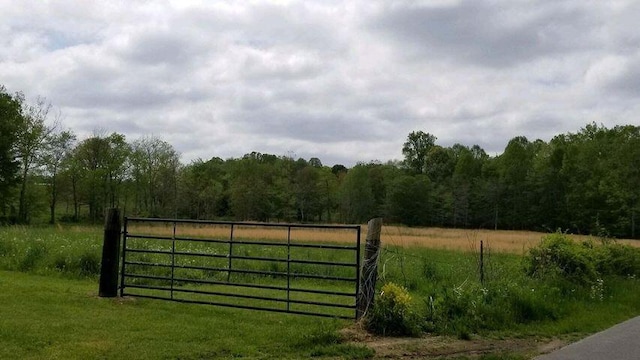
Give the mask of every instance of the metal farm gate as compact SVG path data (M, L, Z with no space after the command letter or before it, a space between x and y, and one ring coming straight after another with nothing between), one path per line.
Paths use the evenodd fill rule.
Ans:
M124 223L120 280L120 296L132 296L192 303L289 313L353 319L356 315L360 277L360 226L306 225L136 218L124 218Z

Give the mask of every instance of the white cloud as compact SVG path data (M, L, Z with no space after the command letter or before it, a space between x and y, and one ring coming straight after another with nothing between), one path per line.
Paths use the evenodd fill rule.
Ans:
M52 2L0 0L3 16L0 26L0 82L11 91L23 91L28 97L45 96L62 111L66 125L84 137L96 129L121 132L130 140L153 133L174 145L186 162L193 158L236 157L252 151L320 158L326 164L401 158L401 146L409 132L418 129L433 133L441 144L481 144L490 154L502 151L511 137L521 135L548 140L555 134L577 130L592 120L610 126L623 123L639 124L636 100L640 90L640 36L636 29L640 8L634 1L411 1L377 2L361 1L237 1Z

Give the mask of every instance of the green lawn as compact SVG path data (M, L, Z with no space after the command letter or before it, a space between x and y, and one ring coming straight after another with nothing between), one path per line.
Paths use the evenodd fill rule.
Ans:
M0 359L189 359L240 358L300 358L323 354L357 358L373 355L370 350L350 345L340 344L336 330L350 322L304 316L300 316L139 299L109 299L97 297L97 281L71 280L50 276L46 277L15 272L0 271L0 305L2 309L0 328Z

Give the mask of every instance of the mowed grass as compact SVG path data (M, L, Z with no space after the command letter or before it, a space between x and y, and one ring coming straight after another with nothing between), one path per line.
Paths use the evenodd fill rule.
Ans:
M97 283L92 280L76 280L50 276L46 277L16 272L0 271L0 302L2 315L0 325L0 359L185 359L252 358L278 359L283 358L304 358L325 353L352 358L362 358L372 355L371 350L353 345L341 344L335 330L348 325L348 321L207 306L139 299L110 299L97 297Z

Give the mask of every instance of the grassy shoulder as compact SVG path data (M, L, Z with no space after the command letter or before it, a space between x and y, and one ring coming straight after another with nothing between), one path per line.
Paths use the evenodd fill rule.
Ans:
M328 319L251 311L138 299L107 299L97 297L97 285L95 281L66 279L58 277L33 275L16 272L0 271L0 301L3 311L0 327L0 358L7 359L132 359L267 358L285 358L324 357L364 358L373 355L371 350L358 345L342 344L336 330L347 325L347 322Z
M533 336L550 337L570 334L585 335L608 327L618 322L640 314L640 253L637 249L615 243L595 244L591 242L574 243L563 234L551 234L545 238L539 247L533 248L524 256L496 253L484 258L484 282L480 280L477 254L414 248L404 252L389 250L383 251L381 281L383 285L369 323L372 331L384 334L419 334L424 332L455 335L464 340L477 333L483 336Z

